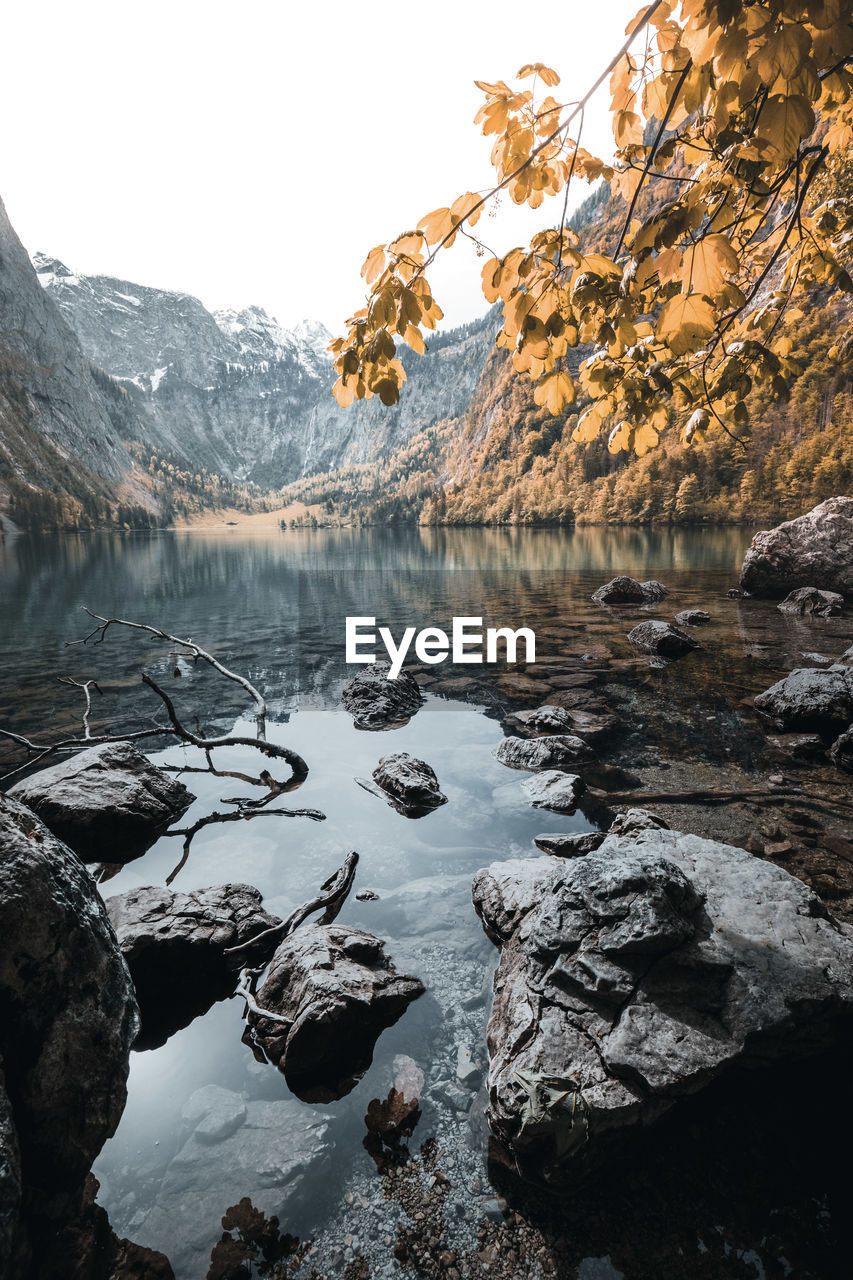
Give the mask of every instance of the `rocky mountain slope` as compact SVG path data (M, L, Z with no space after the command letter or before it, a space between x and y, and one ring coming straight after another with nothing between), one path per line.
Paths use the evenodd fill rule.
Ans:
M0 201L0 508L5 508L14 497L46 492L72 495L75 500L105 501L128 486L133 468L121 437L136 433L132 410L118 387L92 367L77 338L50 295L42 287Z
M410 380L400 406L390 413L373 400L350 411L340 410L330 393L335 374L325 348L330 337L322 325L307 323L288 331L260 308L210 312L194 297L102 276L76 276L60 261L38 254L33 260L41 284L78 335L86 355L124 387L144 428L139 442L167 454L182 466L199 467L268 488L352 462L366 462L400 445L435 422L463 411L471 398L492 340L487 321L439 337L425 360L410 360Z

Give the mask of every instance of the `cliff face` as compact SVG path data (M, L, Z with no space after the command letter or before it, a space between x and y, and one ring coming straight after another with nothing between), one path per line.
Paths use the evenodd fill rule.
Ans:
M491 343L490 326L485 322L436 341L436 350L423 359L409 359L410 377L401 404L390 412L374 401L341 411L330 393L335 375L325 348L330 336L320 324L305 324L287 331L259 307L211 313L196 298L106 277L76 276L59 261L38 254L34 260L40 282L77 334L88 357L124 386L145 429L139 439L171 454L186 466L201 466L232 478L251 480L266 488L353 462L368 461L400 445L431 423L462 412L469 402Z
M132 431L128 407L117 388L95 373L76 336L49 295L43 289L0 200L0 500L17 484L55 492L107 490L121 482L132 466L119 434L121 429Z

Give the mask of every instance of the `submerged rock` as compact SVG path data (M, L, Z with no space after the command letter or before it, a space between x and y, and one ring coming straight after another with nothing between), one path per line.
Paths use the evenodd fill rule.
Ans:
M589 832L587 833L548 833L534 837L534 844L543 852L556 857L577 857L584 856L598 848L605 839L605 832Z
M285 1021L249 1015L258 1041L267 1057L282 1071L290 1089L305 1102L327 1102L349 1093L371 1063L378 1035L402 1016L409 1003L425 992L419 978L397 972L384 951L384 943L366 931L337 925L313 925L296 930L276 951L265 980L257 994L257 1004Z
M819 616L835 616L842 612L844 605L844 597L836 592L823 590L813 587L801 587L791 592L777 607L780 612L797 614L801 616L808 614Z
M848 730L837 738L830 749L830 757L836 766L848 772L853 773L853 724Z
M429 764L404 752L399 752L381 758L372 775L374 782L393 803L411 816L422 815L447 802L447 797L441 792L436 774Z
M0 1045L6 1102L0 1123L7 1133L17 1133L25 1206L19 1241L21 1274L39 1275L38 1253L79 1209L85 1179L105 1140L114 1134L125 1105L129 1052L139 1024L132 982L93 879L72 851L52 834L33 813L12 798L0 795ZM15 1179L14 1149L6 1138L6 1163ZM6 1174L5 1216L10 1213L10 1173ZM34 1259L28 1271L25 1263L30 1253Z
M823 502L807 514L755 535L743 562L740 585L754 596L785 596L796 587L813 587L847 596L853 595L853 497L836 497Z
M564 769L576 764L596 760L596 752L578 736L562 734L528 739L516 737L505 738L494 751L496 758L508 767L532 771Z
M711 616L708 612L696 609L680 611L675 616L675 623L680 626L700 626L710 624Z
M234 993L238 970L246 964L262 964L275 950L276 939L243 950L236 956L225 955L226 948L240 946L280 921L263 910L261 892L245 884L225 884L181 894L159 886L137 888L107 900L107 910L135 985L142 1023L135 1049L155 1049L218 1001Z
M416 680L410 673L402 671L395 680L389 679L390 663L377 662L367 666L345 685L342 691L341 700L345 709L353 718L356 727L366 729L383 729L405 722L415 714L424 701Z
M622 575L612 579L593 593L592 598L597 603L611 605L629 605L661 602L668 594L668 589L661 583L656 580L650 580L642 583L628 576Z
M847 726L853 719L853 671L836 666L827 670L800 667L754 698L755 709L782 727L800 730L813 729L824 731Z
M628 635L628 639L633 646L643 652L669 658L678 658L699 647L698 642L680 628L661 620L649 620L635 626Z
M32 775L12 787L8 793L36 812L48 828L85 862L123 863L140 856L195 798L182 783L154 765L129 742L119 742L92 747Z
M619 1152L627 1137L733 1066L761 1066L781 1056L811 1055L834 1043L853 1017L853 929L830 919L815 893L780 868L735 848L679 832L651 829L624 836L609 835L597 851L576 859L547 858L499 862L476 874L473 899L486 931L502 950L489 1029L489 1121L523 1174L555 1183L578 1180Z
M536 773L533 777L524 780L522 787L534 807L546 808L557 812L574 813L586 788L584 781L576 775L558 770L548 770Z

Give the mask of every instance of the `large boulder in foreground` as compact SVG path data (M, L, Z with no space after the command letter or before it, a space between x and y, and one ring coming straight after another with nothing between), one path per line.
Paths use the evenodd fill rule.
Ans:
M853 668L835 666L828 669L799 668L754 698L754 706L761 714L782 728L800 730L813 729L824 732L847 727L853 720Z
M7 1275L20 1213L21 1187L20 1157L16 1132L10 1103L4 1087L2 1068L0 1068L0 1274Z
M24 1201L36 1206L38 1220L22 1222L21 1250L46 1248L49 1235L78 1210L85 1179L104 1142L114 1133L125 1106L129 1053L138 1028L136 1000L130 976L92 877L71 850L49 832L34 814L13 799L0 795L0 1046L7 1101L5 1127L12 1123L17 1136ZM35 1260L29 1274L41 1274Z
M581 1178L617 1151L627 1137L734 1066L762 1066L779 1057L811 1054L826 1048L853 1025L853 929L830 919L820 901L800 880L742 850L666 829L642 829L606 838L599 849L579 858L545 858L499 862L475 876L472 898L488 934L502 950L488 1032L490 1125L523 1174L557 1183Z
M783 523L771 530L756 534L745 556L741 573L741 587L755 596L785 596L796 587L815 587L847 597L853 596L853 497L836 497L825 501L803 516Z
M363 930L337 925L314 925L296 930L276 951L266 978L257 995L258 1005L284 1021L250 1015L257 1043L284 1074L290 1090L305 1102L326 1102L348 1094L372 1061L374 1046L381 1032L399 1019L411 1001L423 994L424 986L418 978L398 973L384 952L384 942Z
M668 594L668 590L663 584L656 580L641 582L631 577L622 575L615 577L594 592L591 598L598 603L608 605L636 605L661 602Z
M342 689L341 700L345 709L353 718L356 727L364 729L386 729L404 723L414 715L425 701L414 677L409 672L402 672L393 680L389 678L390 664L382 662L367 665Z
M154 765L129 742L119 742L92 747L32 775L12 787L8 793L36 812L43 822L85 862L123 863L141 855L195 798L182 783Z
M213 1003L234 993L237 974L244 965L263 964L275 950L275 937L254 947L244 945L280 921L262 908L262 896L256 888L243 884L224 884L182 894L159 886L136 888L107 900L107 910L136 989L142 1025L134 1048L139 1050L155 1048L210 1008ZM238 955L227 955L228 948L243 947Z

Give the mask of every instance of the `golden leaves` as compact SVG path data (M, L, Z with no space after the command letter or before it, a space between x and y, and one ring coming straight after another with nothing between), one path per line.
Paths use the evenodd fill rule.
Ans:
M662 309L656 327L657 336L664 341L676 356L698 350L714 331L716 322L713 306L706 298L698 294L679 294L668 301Z
M764 139L770 152L786 158L797 151L800 141L811 134L815 125L814 110L802 95L776 95L766 100L758 122L758 136Z
M723 234L710 233L694 243L684 252L680 275L686 293L693 292L704 294L716 299L723 296L728 285L727 276L736 275L739 269L739 261L731 241Z
M560 76L552 69L540 62L530 64L525 64L516 74L516 79L523 79L534 75L539 77L546 86L553 87L560 83Z
M534 402L538 405L547 409L549 413L556 416L575 400L575 386L569 374L563 371L556 371L541 379L534 391Z

